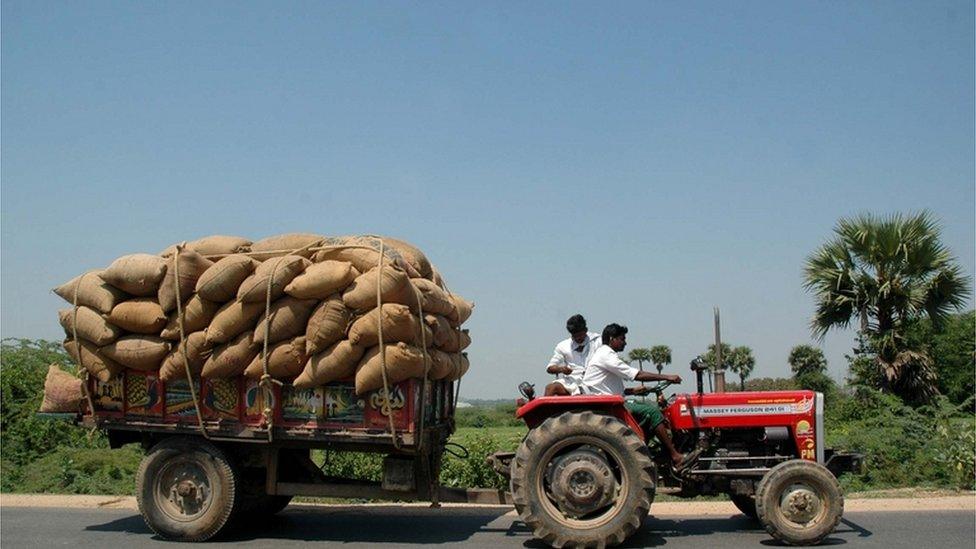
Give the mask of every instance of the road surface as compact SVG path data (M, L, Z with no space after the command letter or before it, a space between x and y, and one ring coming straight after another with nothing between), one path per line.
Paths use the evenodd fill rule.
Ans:
M321 547L364 548L417 547L423 545L478 547L542 547L508 507L450 507L431 509L425 507L385 505L324 507L293 505L279 515L247 524L235 525L229 533L211 543L215 545L237 544L251 547L274 548L307 547L310 541ZM76 549L114 547L171 549L185 544L168 543L155 538L135 510L128 508L70 508L2 506L0 510L0 538L5 549L28 547L69 547ZM827 544L864 548L973 548L976 537L976 517L972 509L916 510L909 511L849 511L835 533L827 539ZM695 514L668 513L649 516L644 526L624 547L653 547L667 545L669 549L712 547L760 547L777 545L759 526L733 511L727 503L729 509Z

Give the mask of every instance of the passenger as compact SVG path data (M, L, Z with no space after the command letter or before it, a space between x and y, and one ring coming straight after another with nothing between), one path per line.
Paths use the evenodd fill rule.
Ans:
M571 337L559 342L556 347L547 367L548 373L557 375L557 379L545 387L545 396L566 396L580 393L580 385L587 361L591 358L597 347L601 346L599 334L588 332L586 321L582 315L577 314L567 319L566 328Z
M625 388L624 381L638 381L645 382L662 381L681 382L680 376L644 372L624 362L617 354L625 349L628 329L624 326L613 323L604 328L601 339L602 343L587 363L582 381L582 394L640 395L650 392L647 387ZM697 456L697 451L685 456L674 448L672 441L664 423L664 417L656 402L641 403L627 401L626 406L644 432L645 437L649 437L652 432L661 442L669 453L674 466L679 469L689 465Z

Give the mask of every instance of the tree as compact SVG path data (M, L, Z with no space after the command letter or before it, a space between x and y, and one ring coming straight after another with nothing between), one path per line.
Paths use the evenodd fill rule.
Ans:
M804 268L804 287L815 295L816 310L810 325L814 335L821 340L831 328L846 328L856 319L867 346L858 352L873 355L876 366L882 374L882 389L895 393L910 402L927 402L937 391L935 371L930 357L905 340L907 328L922 318L927 318L938 327L951 312L962 307L970 296L969 281L949 251L940 241L940 227L927 211L908 216L898 214L882 217L866 214L840 220L834 230L835 236L807 258Z
M826 371L827 366L827 362L822 351L818 348L808 345L802 344L793 347L790 352L788 360L794 376L798 376L811 373L822 373Z
M702 358L710 370L713 371L717 369L715 350L715 344L709 344L706 351L702 356ZM729 358L732 352L732 347L727 343L721 343L721 352L723 360L723 365L727 366L729 363Z
M652 355L650 350L646 348L633 348L629 353L629 357L630 361L637 361L639 365L640 370L643 371L643 361L652 361Z
M906 338L911 347L923 349L925 353L931 357L937 374L937 382L940 393L948 397L951 402L958 405L973 397L976 392L974 377L976 370L976 312L971 311L965 313L953 315L938 328L934 327L931 321L924 319L910 327Z
M732 349L728 362L730 369L739 376L741 390L745 391L745 380L751 373L755 365L755 359L750 348L746 346L739 346Z
M662 372L665 365L670 365L672 361L672 352L670 347L666 345L655 345L650 349L651 361L654 363L659 374Z

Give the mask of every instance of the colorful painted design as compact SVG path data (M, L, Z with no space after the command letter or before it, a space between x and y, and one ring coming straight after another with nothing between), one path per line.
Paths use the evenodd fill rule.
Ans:
M147 376L132 372L127 372L126 379L126 397L127 413L134 415L151 416L157 416L162 414L161 382L154 376Z
M183 378L165 383L165 394L166 416L179 416L179 417L195 415L196 411L190 386L186 379L181 379ZM194 389L199 393L199 381L194 379Z
M367 428L389 430L390 415L392 415L395 428L401 430L406 429L413 409L416 409L418 397L416 384L408 381L391 386L388 406L385 392L382 388L371 392L366 396L365 424ZM412 403L407 397L414 399Z
M364 420L364 401L355 394L355 386L350 383L329 384L321 388L323 395L323 414L327 422L354 424L361 425Z
M216 416L223 419L238 419L239 400L238 391L238 380L234 379L215 379L206 381L207 388L204 400L204 405Z
M260 423L263 422L263 413L266 406L265 400L267 392L262 388L257 380L248 380L245 389L244 403L245 407L245 415L248 421ZM276 404L276 396L273 388L267 407L274 411Z
M318 419L323 416L323 398L321 388L313 388L299 389L289 386L282 387L282 416L285 421L306 421Z
M119 376L105 382L94 379L92 389L92 400L96 411L115 412L123 412L123 394L124 382L123 377Z

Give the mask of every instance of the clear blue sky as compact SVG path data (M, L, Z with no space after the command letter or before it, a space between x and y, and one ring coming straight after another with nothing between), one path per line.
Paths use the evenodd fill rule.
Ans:
M509 397L520 379L545 382L544 366L568 316L581 311L596 330L612 320L629 325L631 346L668 343L689 389L688 361L710 342L712 306L721 307L725 340L755 349L758 376L786 375L789 347L808 342L812 299L801 290L802 259L828 238L837 218L863 211L882 213L928 208L944 222L944 238L968 273L976 272L974 165L974 15L972 2L743 3L684 3L292 2L42 2L6 0L2 6L2 337L61 338L55 310L65 306L49 288L126 253L160 250L171 243L215 233L259 237L293 231L339 234L372 232L399 236L420 245L444 273L452 289L474 300L472 371L463 383L462 395L473 398ZM833 376L842 378L852 334L837 332L823 342Z

